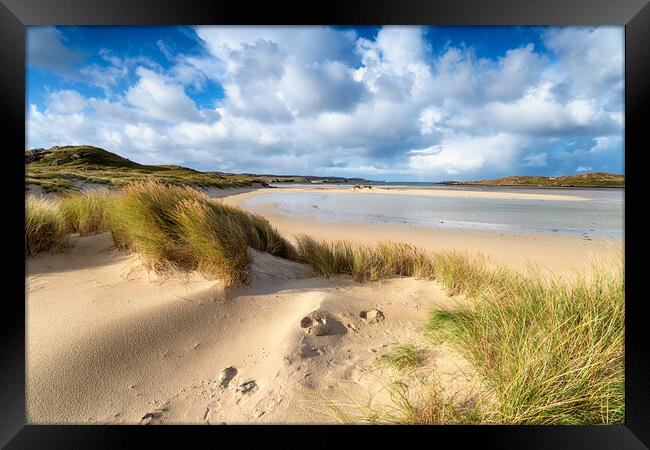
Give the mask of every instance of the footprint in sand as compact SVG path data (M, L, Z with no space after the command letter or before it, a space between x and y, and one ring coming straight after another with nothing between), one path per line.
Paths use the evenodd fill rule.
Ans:
M300 326L307 334L316 336L339 335L345 334L347 332L347 328L340 322L325 312L319 311L314 311L301 319Z
M240 384L237 389L237 392L240 392L245 395L253 392L257 389L257 385L255 381L251 379L249 379Z
M143 416L140 423L144 425L151 424L157 424L161 423L165 412L169 411L168 405L163 405L161 408L147 413Z
M377 309L373 309L366 311L361 311L359 315L366 323L371 324L375 324L381 322L386 319L383 312Z
M238 371L235 367L231 366L222 370L220 374L218 382L219 386L223 389L227 388L230 382L236 375Z
M301 358L310 358L319 356L324 353L322 349L312 347L308 346L303 346L300 353Z
M327 320L326 315L320 312L316 311L305 317L301 320L300 325L307 334L318 336L326 335L328 333Z

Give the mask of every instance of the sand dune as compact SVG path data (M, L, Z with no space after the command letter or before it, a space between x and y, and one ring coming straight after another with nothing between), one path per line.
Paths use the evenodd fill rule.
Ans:
M359 412L355 405L391 405L385 385L394 373L377 367L377 358L401 344L417 344L429 348L428 361L415 375L440 378L444 393L462 402L480 390L480 380L464 358L447 346L431 347L420 330L432 308L452 308L459 299L449 298L435 282L401 278L361 285L344 276L328 279L313 276L310 267L251 250L251 284L226 291L218 281L208 280L195 273L160 275L145 269L137 254L115 250L109 233L71 239L71 246L61 253L27 260L26 299L27 414L29 423L124 423L128 424L187 423L201 424L240 423L328 423L337 421L327 410L328 402L354 414ZM270 208L261 211L285 236L292 237L305 232L317 238L374 242L387 239L409 242L429 250L453 249L484 254L493 260L521 270L531 263L562 274L586 270L591 258L605 260L616 257L623 240L584 239L566 236L442 230L434 233L418 227L327 223L287 217ZM223 201L236 205L267 190L214 191L211 195L227 196ZM376 321L362 318L362 312L379 311Z
M225 293L218 282L206 280L195 274L162 277L144 269L136 255L113 249L109 233L95 236L74 238L66 252L28 260L27 295L27 412L29 423L323 423L335 421L324 409L324 399L343 404L381 405L390 403L383 386L386 380L384 372L370 369L378 357L398 344L423 342L419 330L430 308L454 304L435 283L402 279L360 285L343 276L332 280L313 277L308 267L253 251L252 283ZM469 393L476 381L466 361L447 347L435 349L424 369L448 378L447 389ZM361 311L381 310L385 319L371 324L359 317ZM326 317L324 326L308 328L320 317Z

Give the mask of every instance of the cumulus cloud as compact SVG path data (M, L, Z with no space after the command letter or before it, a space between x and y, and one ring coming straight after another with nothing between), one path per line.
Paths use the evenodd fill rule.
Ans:
M410 151L409 166L414 170L422 171L423 170L455 175L465 172L473 172L483 168L487 165L496 168L502 167L506 168L511 166L521 146L519 139L514 136L503 133L491 136L481 137L461 137L445 140L441 143L431 147Z
M68 114L80 113L87 107L87 99L74 90L61 90L57 91L51 92L46 101L48 111L55 113Z
M546 46L557 55L557 63L549 69L558 81L563 81L570 85L574 95L599 98L602 102L604 96L615 101L615 107L622 96L624 81L623 73L624 67L624 54L622 50L624 43L624 36L620 27L568 27L550 29L543 34L543 39Z
M129 104L138 109L143 116L174 123L180 121L194 121L200 118L195 103L185 92L182 86L164 78L156 72L143 68L138 68L137 72L139 79L135 85L128 89L125 97Z
M318 174L437 179L511 175L523 170L573 171L575 167L602 167L623 159L622 73L623 55L621 28L559 28L542 32L543 47L524 42L492 58L479 57L472 47L448 45L439 53L434 52L423 27L382 27L375 36L359 37L355 31L316 27L196 27L203 52L180 55L162 41L155 43L170 64L164 69L145 55L128 57L101 50L102 63L82 66L77 72L89 83L104 88L104 96L90 97L68 88L47 90L43 104L30 106L27 119L28 146L43 146L68 143L87 143L101 146L146 163L180 163L206 170ZM67 67L80 61L78 54L66 46L57 29L46 29L31 39L42 47L53 47ZM194 94L210 97L209 83L220 86L224 95L213 95L210 108L199 107ZM29 63L61 72L40 52Z

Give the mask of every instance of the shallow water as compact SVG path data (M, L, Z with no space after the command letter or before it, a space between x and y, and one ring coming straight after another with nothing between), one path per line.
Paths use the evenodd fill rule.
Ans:
M541 232L622 237L624 229L624 189L591 189L492 187L427 186L428 189L440 189L460 191L484 191L553 194L571 196L576 195L587 199L583 201L537 199L503 199L393 194L389 192L364 193L316 192L302 192L280 191L252 198L245 202L244 206L253 209L258 206L271 204L286 215L303 217L321 221L338 222L408 224L432 228L473 229L512 232Z

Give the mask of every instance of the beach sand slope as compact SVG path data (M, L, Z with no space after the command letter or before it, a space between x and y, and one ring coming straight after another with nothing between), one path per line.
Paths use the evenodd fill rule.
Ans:
M427 344L420 329L432 308L453 307L454 303L435 283L408 279L397 279L361 285L346 277L327 279L315 277L306 266L250 250L253 258L251 284L225 292L217 281L207 280L196 274L156 274L145 269L136 254L115 250L109 233L72 239L72 246L63 253L30 259L27 265L26 294L27 422L37 424L108 423L127 424L187 423L198 424L265 423L326 423L335 421L324 406L328 401L354 412L352 405L390 405L384 373L375 369L377 357L404 343ZM471 392L477 381L467 362L450 348L441 347L432 352L424 370L435 371L446 383L449 394ZM359 316L376 309L382 313Z

